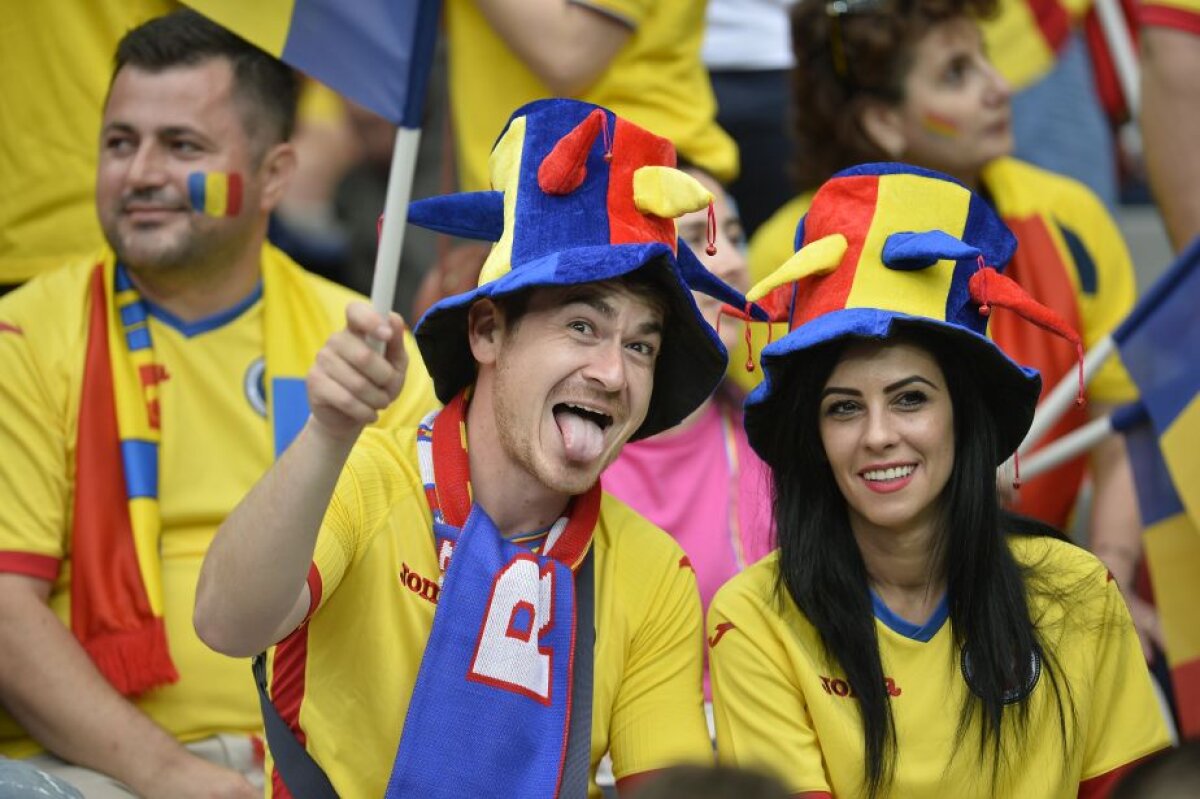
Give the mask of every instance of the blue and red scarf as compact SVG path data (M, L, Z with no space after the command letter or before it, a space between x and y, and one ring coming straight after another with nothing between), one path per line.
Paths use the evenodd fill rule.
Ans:
M386 796L458 797L482 795L548 797L558 796L568 742L577 615L574 573L587 556L600 507L600 484L572 500L568 513L552 527L539 554L505 539L482 508L471 503L465 429L465 393L460 393L440 412L427 418L418 431L418 457L433 520L433 533L444 578L437 610L415 685Z

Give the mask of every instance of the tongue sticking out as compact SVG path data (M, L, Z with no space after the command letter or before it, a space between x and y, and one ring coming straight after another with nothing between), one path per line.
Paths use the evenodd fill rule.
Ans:
M555 418L563 438L564 448L568 459L577 462L590 462L600 456L603 446L603 432L596 423L570 411L556 411Z

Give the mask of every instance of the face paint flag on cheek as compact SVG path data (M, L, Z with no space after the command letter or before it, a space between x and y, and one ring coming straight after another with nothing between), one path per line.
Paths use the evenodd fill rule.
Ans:
M930 112L926 112L922 117L922 126L929 132L942 137L949 138L956 137L959 133L959 128L955 122L943 116Z
M239 173L211 172L203 172L197 171L190 174L188 178L188 188L191 205L196 212L217 217L235 216L240 212L242 204L242 179Z

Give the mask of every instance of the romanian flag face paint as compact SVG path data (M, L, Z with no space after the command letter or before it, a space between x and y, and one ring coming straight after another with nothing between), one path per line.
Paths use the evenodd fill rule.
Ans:
M219 217L234 216L240 213L242 205L242 179L239 173L209 172L192 172L188 178L189 199L194 210L207 215Z
M952 138L958 136L960 132L958 125L953 121L943 116L931 112L927 112L922 115L921 122L923 128L927 131L935 135L945 138Z

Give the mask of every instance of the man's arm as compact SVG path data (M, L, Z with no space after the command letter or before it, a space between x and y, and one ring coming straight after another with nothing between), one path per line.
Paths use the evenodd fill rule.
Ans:
M599 78L631 35L631 29L618 18L569 0L476 0L477 6L494 30L528 67L556 96L579 96Z
M17 574L0 573L0 701L35 740L66 761L113 776L143 797L253 797L258 794L240 774L193 756L171 736L113 689L97 670L79 644L46 603L51 587L48 581Z
M395 313L387 321L363 302L347 307L347 328L328 339L307 379L311 418L289 448L222 524L205 557L198 582L194 622L198 636L214 650L236 657L252 656L283 638L301 623L311 608L307 578L320 526L341 471L359 434L400 394L407 364L402 321ZM383 354L371 349L367 336L387 343Z
M1197 153L1197 144L1200 140L1200 48L1200 33L1153 26L1141 30L1142 78L1142 98L1141 123L1145 144L1145 155L1151 183L1174 249L1178 252L1200 233L1200 158Z

